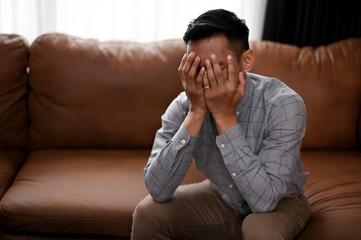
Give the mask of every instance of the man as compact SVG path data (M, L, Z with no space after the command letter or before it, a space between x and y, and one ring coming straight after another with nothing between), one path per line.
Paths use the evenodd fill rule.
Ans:
M145 168L145 183L150 194L138 204L133 216L132 239L171 239L183 235L204 239L292 239L304 228L310 216L310 208L302 190L307 178L299 159L301 142L305 132L306 114L305 106L301 97L279 80L249 73L254 63L255 55L248 45L248 29L245 22L229 11L220 9L209 11L201 15L190 23L184 36L187 52L182 59L178 70L184 90L170 105L162 118L162 127L157 132L150 158ZM198 170L208 179L200 183L179 186L188 170L193 158Z

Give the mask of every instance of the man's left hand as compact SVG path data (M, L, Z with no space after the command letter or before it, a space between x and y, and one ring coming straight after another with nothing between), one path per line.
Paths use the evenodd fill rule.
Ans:
M227 58L228 69L227 74L223 74L222 70L215 55L211 55L211 59L206 59L205 64L208 73L203 76L203 83L205 90L205 97L208 108L215 119L219 134L222 133L239 122L238 121L234 112L237 105L245 95L246 81L243 72L236 73L233 56L229 55Z

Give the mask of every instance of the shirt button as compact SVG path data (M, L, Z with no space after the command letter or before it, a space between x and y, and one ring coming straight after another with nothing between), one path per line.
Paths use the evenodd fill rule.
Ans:
M232 174L233 178L234 177L237 175L234 171Z
M229 184L229 188L233 188L233 184Z
M226 147L224 146L226 145L222 143L220 146L222 148Z
M182 139L181 142L183 144L187 143L186 142L186 140Z
M238 205L239 207L243 207L241 206L244 204L240 203Z
M237 114L235 115L239 115L239 111L234 112Z

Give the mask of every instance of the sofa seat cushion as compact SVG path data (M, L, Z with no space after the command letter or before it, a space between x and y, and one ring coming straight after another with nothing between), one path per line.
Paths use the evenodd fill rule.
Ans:
M25 157L25 155L23 152L16 150L0 150L0 200L10 185L12 181L15 177L16 173Z
M312 216L307 227L300 237L301 240L324 239L360 239L361 233L361 176L360 172L361 166L361 152L343 152L307 151L302 153L301 157L305 170L310 172L310 176L305 187L305 193L310 203L312 210Z
M149 150L122 151L118 150L45 150L31 153L19 173L13 184L1 202L1 223L7 229L34 232L92 234L126 236L130 235L132 219L132 214L138 202L147 195L143 177L143 169L150 154ZM193 169L194 176L190 177L191 181L200 181Z

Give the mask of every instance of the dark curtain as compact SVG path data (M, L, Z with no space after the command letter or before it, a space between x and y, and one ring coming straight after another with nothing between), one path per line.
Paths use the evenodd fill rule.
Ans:
M325 45L333 42L352 37L361 37L361 0L272 0L268 0L263 35L263 40L268 40L295 45L300 47L307 46L311 46L316 47L320 45Z

